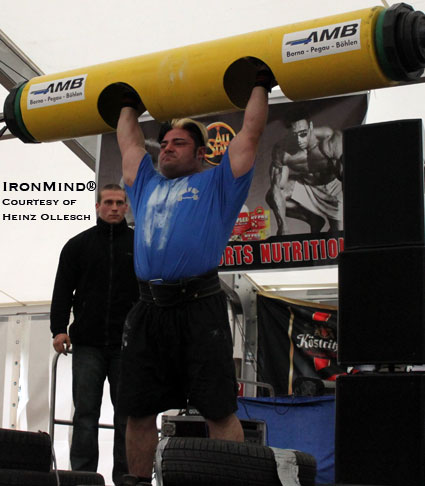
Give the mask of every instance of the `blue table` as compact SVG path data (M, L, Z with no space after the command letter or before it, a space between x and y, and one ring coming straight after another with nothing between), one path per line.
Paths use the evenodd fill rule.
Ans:
M241 419L252 419L265 421L267 429L266 445L284 449L293 449L313 455L317 462L317 469L316 484L328 484L334 482L334 445L335 423L335 396L307 397L295 397L289 396L285 397L250 398L244 397L238 397L239 408L236 415Z

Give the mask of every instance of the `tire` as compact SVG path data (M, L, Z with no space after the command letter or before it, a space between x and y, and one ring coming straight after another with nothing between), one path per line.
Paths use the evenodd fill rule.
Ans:
M47 433L39 432L29 432L6 429L0 429L0 469L12 469L44 472L49 473L51 464L51 442L50 437Z
M161 459L156 459L162 461L157 473L162 475L163 486L281 486L277 471L273 452L270 448L254 444L212 439L198 438L170 438L160 451Z
M317 463L314 457L310 454L298 451L294 451L299 469L298 476L301 486L315 486L316 483Z
M94 472L76 471L58 470L57 472L59 476L61 486L74 486L99 485L104 486L105 482L102 475ZM56 475L55 470L49 473L54 479L56 482Z
M4 469L0 469L0 486L57 486L56 478L45 472Z
M315 458L311 454L289 449L283 449L271 447L274 454L279 477L282 484L290 486L294 485L309 486L315 486L315 481L317 469L317 463Z

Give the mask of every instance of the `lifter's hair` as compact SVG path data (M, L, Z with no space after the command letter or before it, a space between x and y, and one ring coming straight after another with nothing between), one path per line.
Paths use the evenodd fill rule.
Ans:
M158 142L161 143L163 139L167 132L175 128L180 128L186 130L194 141L195 145L195 150L201 147L207 146L208 140L208 132L206 128L203 124L198 121L194 120L190 118L184 118L180 119L174 119L170 122L166 122L162 124L159 132L158 138Z

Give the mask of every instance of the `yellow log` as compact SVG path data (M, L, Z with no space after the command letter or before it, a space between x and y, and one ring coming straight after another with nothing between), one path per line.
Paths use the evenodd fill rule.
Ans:
M138 93L146 110L157 120L162 121L183 116L192 116L245 108L255 79L255 69L246 57L258 58L269 66L284 94L292 100L315 98L384 87L394 83L383 72L378 62L374 43L375 25L384 7L373 7L330 17L269 29L165 51L34 78L22 86L15 94L12 122L33 141L53 141L106 132L114 130L119 111L119 91L114 91L114 83L125 83Z

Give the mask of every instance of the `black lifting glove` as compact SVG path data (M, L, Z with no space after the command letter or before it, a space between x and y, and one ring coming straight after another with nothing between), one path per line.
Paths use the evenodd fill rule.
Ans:
M255 83L254 86L261 86L265 88L269 93L271 92L273 87L277 85L277 83L271 70L265 65L259 69L259 70L256 75Z
M125 94L124 94L121 100L121 108L125 107L129 107L134 108L137 112L138 110L139 112L141 103L140 98L136 95L132 93L127 93Z

